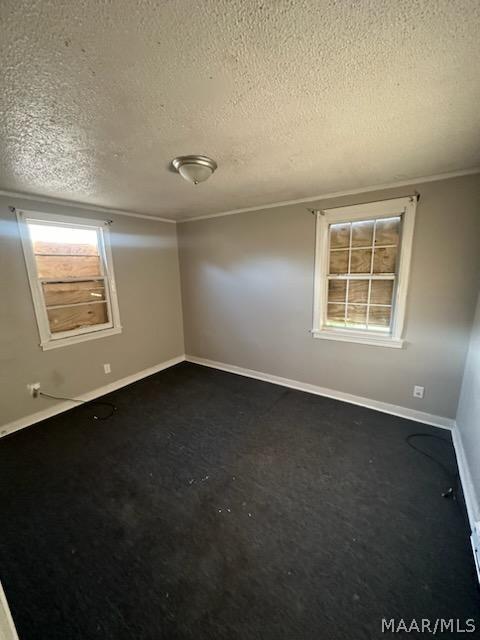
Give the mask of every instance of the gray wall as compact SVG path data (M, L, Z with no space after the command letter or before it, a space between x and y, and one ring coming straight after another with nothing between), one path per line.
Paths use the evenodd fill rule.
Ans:
M421 195L417 215L406 320L406 348L399 350L373 346L313 339L309 334L312 324L314 248L314 218L303 205L287 206L179 224L180 257L186 350L188 354L239 366L452 418L456 412L469 333L474 311L480 261L478 242L480 235L480 198L479 175L465 177L309 203L311 207L323 208L409 195L417 188ZM413 384L426 386L425 399L412 398Z
M184 353L183 332L176 229L174 224L117 215L106 215L96 212L11 198L0 197L0 421L1 425L46 408L55 402L41 398L36 400L29 397L26 388L27 383L40 381L44 391L60 395L73 396L99 387ZM9 205L31 210L61 213L96 219L112 218L111 235L113 259L118 295L121 322L124 328L121 334L45 351L39 347L39 337L15 215L8 210ZM109 362L113 372L105 376L102 364Z
M458 409L457 420L458 429L469 468L475 494L474 517L476 521L480 521L480 395L480 297L479 297L468 353Z
M179 225L186 353L448 417L455 416L468 340L478 288L480 216L479 176L471 176L415 186L422 196L418 206L406 324L407 347L401 350L312 339L311 335L314 245L314 219L303 204L204 220ZM61 395L79 395L184 353L177 245L175 225L113 214L112 245L123 334L43 352L38 345L38 334L17 226L8 205L41 211L64 212L83 217L104 218L97 212L0 196L0 425L39 411L55 401L30 399L25 384L39 380L46 391ZM310 203L312 207L336 206L410 194L413 186ZM412 398L412 384L422 384L427 388L424 401ZM112 374L103 374L103 362L111 362Z

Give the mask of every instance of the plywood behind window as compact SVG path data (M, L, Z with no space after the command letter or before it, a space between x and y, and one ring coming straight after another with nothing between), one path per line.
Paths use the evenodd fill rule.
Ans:
M395 273L396 267L397 247L389 247L387 248L375 248L374 254L373 267L373 273Z
M105 300L105 289L103 280L84 281L61 283L42 283L45 302L46 306L65 305L86 302Z
M343 274L348 272L348 263L349 251L340 250L338 251L331 251L330 256L330 266L329 270L330 274Z
M96 245L90 244L48 242L44 241L36 240L33 244L34 254L39 255L98 255L98 249Z
M39 278L56 278L60 279L72 277L97 276L101 275L101 265L99 256L73 255L68 256L58 255L36 255L37 270Z
M349 304L347 307L347 326L360 325L365 326L367 318L367 305L361 305Z
M387 327L390 325L391 315L391 307L387 307L377 306L371 305L369 309L369 324L376 326L383 327Z
M350 273L356 273L369 274L371 271L371 263L372 249L356 249L351 251L350 266Z
M330 226L330 248L336 249L337 248L345 248L349 247L350 241L350 222L345 224L336 224Z
M346 298L346 280L329 280L328 299L329 302L345 302Z
M327 324L349 328L371 328L384 331L390 326L391 319L394 287L400 228L400 217L384 219L371 219L330 225L330 244L327 313ZM380 275L383 279L375 279ZM391 275L391 279L384 278Z
M378 219L376 223L375 238L375 245L397 245L399 240L400 218L391 218L389 219Z
M336 326L345 326L345 304L327 304L327 319L330 324L334 324Z
M100 258L97 245L92 243L88 244L71 242L60 242L40 240L33 241L33 247L37 265L38 274L40 278L63 278L101 275L101 269Z
M373 233L375 224L375 220L364 221L356 222L352 223L352 238L351 247L367 247L372 246L373 238Z
M100 324L104 324L108 322L107 306L104 302L99 304L89 304L50 309L47 309L48 318L51 332L56 333L64 331L68 331L88 326Z
M371 291L370 302L373 304L382 304L391 305L392 303L393 290L394 280L372 280L371 287Z
M369 280L350 280L349 284L348 303L368 303L368 296Z

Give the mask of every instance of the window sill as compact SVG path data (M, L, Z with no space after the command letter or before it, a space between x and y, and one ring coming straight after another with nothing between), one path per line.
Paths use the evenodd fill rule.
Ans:
M326 330L321 330L317 331L313 330L312 334L314 338L324 339L337 341L350 342L375 346L401 349L404 345L404 340L390 336L382 336L366 335L361 333Z
M41 347L44 351L71 345L78 343L100 338L114 335L122 332L122 327L115 327L98 331L94 331L64 338L55 339L49 340L40 344Z

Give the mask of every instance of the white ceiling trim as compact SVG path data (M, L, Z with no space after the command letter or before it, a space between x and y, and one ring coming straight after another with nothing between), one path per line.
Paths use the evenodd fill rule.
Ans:
M179 223L184 223L236 214L299 204L349 195L354 195L374 191L412 185L470 175L480 173L480 167L475 168L423 177L408 180L381 184L360 188L328 193L301 199L285 201L245 208L210 214L194 217L185 218L177 221Z
M311 202L350 195L354 195L368 192L448 179L480 173L480 166L470 169L415 178L410 180L393 182L374 185L367 187L353 189L321 194L316 196L308 197L294 200L277 202L273 203L209 214L177 220L156 216L98 206L90 204L38 195L0 189L0 196L17 198L61 206L72 207L88 211L93 211L108 214L120 215L173 224L190 222L231 215Z
M12 191L0 190L0 196L24 199L60 206L73 207L84 210L98 212L105 214L110 214L119 215L175 224L175 220L152 215L148 215L122 210L113 209L79 202L53 198L43 196Z
M111 208L130 213L175 221L273 203L306 198L324 192L385 183L480 166L480 123L478 69L480 62L480 3L472 0L386 2L382 0L331 2L320 0L258 2L239 0L204 0L200 2L149 2L80 0L73 2L3 0L5 18L0 25L0 58L6 75L0 94L0 189ZM171 158L190 153L206 153L216 159L220 167L208 183L196 190L171 171Z

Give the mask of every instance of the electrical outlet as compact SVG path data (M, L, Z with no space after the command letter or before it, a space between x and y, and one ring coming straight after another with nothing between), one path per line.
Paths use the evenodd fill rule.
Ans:
M107 374L111 373L111 365L108 363L107 363L103 365L104 367L104 373Z
M35 382L37 383L32 383L27 385L27 388L30 394L33 398L38 398L40 391L40 386L41 386L39 382Z
M413 391L413 397L419 398L422 399L424 398L424 393L425 389L423 386L419 386L415 385Z

